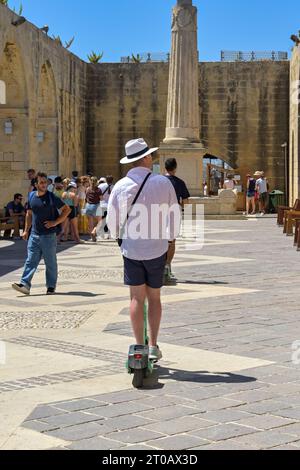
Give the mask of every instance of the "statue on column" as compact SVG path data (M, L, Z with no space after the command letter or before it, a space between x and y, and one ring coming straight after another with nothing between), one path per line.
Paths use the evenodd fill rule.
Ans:
M177 6L181 6L192 5L192 0L177 0Z

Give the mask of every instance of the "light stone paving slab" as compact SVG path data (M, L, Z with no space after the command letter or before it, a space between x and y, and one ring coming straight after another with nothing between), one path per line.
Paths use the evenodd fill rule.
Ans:
M191 442L191 436L182 433L186 425L178 423L178 434L166 437L163 446L160 439L147 440L141 447L160 448L204 448L257 447L286 445L296 447L274 433L272 428L267 434L245 424L254 415L266 415L266 422L271 426L296 420L296 426L300 421L297 407L297 385L285 393L284 385L299 381L287 358L292 341L297 339L299 297L290 280L300 274L293 247L288 246L272 220L258 220L255 224L245 221L206 222L206 244L201 251L186 251L189 239L178 240L178 252L173 268L180 280L194 280L193 284L183 282L176 287L163 291L163 302L168 306L167 325L175 324L170 335L162 335L161 347L168 363L161 366L159 380L161 388L153 389L153 382L137 394L138 404L136 411L146 412L152 397L161 397L161 409L187 407L191 413L190 423L209 422L209 416L215 417L218 429L237 418L237 425L256 431L244 441L240 438L231 438L217 444L201 438ZM59 291L63 294L49 299L44 296L44 266L36 274L31 298L18 297L10 288L10 282L15 281L22 268L24 244L16 245L19 255L9 261L0 284L2 302L0 312L69 311L90 304L94 313L74 330L68 328L0 331L1 339L31 336L68 342L106 351L109 358L113 352L125 354L132 339L119 330L103 333L107 326L127 321L128 289L122 285L122 260L114 243L72 247L59 253L60 274ZM65 403L66 413L72 412L75 401L90 403L98 396L100 413L105 393L109 407L117 407L111 418L107 416L104 431L115 434L119 419L114 413L122 412L124 437L128 415L123 415L123 409L135 394L131 387L131 380L120 363L115 363L115 375L96 377L90 376L68 383L46 384L43 378L57 372L56 366L63 374L79 369L85 370L100 364L105 369L109 367L109 360L101 362L76 356L76 345L73 354L8 343L8 348L16 346L16 352L6 371L13 383L20 384L20 379L36 379L34 388L16 391L8 385L5 393L0 394L0 447L22 449L24 445L33 448L70 448L71 443L42 433L43 420L38 418L26 424L35 427L36 432L21 425L38 406L60 401ZM74 444L78 448L93 448L98 449L128 447L127 443L96 436ZM255 387L255 380L263 380L266 386L262 394L255 394L261 401L250 404L254 394L240 394ZM71 439L79 437L80 428L85 436L97 433L97 427L68 427ZM102 258L110 264L109 272L102 268L88 269L92 261ZM287 417L282 398L288 394L292 397ZM115 401L119 399L110 392L125 390L120 407ZM149 431L159 432L159 415ZM201 396L206 396L207 409L201 409ZM276 394L276 386L281 387L276 400L267 398ZM0 240L0 265L3 258L3 248ZM190 391L194 389L199 400L193 398ZM211 390L211 397L199 389ZM27 365L23 376L23 356ZM131 404L127 407L131 414L135 407ZM288 295L289 301L282 296L283 289ZM168 343L173 335L177 344ZM263 310L258 316L257 302ZM136 431L130 431L131 438L135 439ZM281 434L288 425L278 428ZM259 274L256 269L258 259L260 263ZM184 404L185 394L189 404ZM274 418L267 418L270 411ZM156 382L157 371L152 378ZM284 263L280 261L284 252ZM291 437L299 440L299 435Z

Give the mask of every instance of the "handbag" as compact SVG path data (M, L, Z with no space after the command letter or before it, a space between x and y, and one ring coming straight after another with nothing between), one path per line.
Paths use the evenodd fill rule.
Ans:
M151 175L153 173L149 173L146 177L141 186L137 194L132 203L127 215L125 222L121 228L120 231L120 238L117 239L117 240L119 247L121 247L123 242L122 236L124 232L125 227L130 215L131 211L133 207L136 203L147 181Z

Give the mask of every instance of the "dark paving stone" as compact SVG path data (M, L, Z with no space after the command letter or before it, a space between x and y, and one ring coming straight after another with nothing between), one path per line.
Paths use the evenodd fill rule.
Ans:
M208 443L208 441L195 437L187 435L182 434L178 434L178 435L152 441L148 441L147 444L156 448L164 450L185 450L194 448L198 446L204 445Z
M184 417L180 418L172 419L171 420L159 422L145 426L145 428L154 431L168 435L173 435L183 433L194 430L197 430L213 426L217 423L216 422L194 417Z
M100 429L100 425L93 423L86 423L84 424L78 425L60 429L53 431L47 432L47 435L51 436L67 441L82 441L80 440L91 438L99 435Z
M136 443L140 443L160 438L164 435L164 434L155 432L146 429L134 428L136 429L125 430L127 431L115 432L107 435L107 439L108 438L125 443L132 444Z
M26 419L25 421L30 421L38 419L46 418L63 414L65 412L52 406L46 406L48 405L45 406L40 406L36 408L35 409Z
M257 431L248 427L237 424L229 423L231 424L223 424L206 429L200 430L193 430L188 434L212 441L220 441L244 435L252 434ZM250 436L248 442L251 441L251 436Z
M106 406L108 404L104 403L100 403L99 401L87 399L82 399L78 400L68 401L56 403L55 405L58 409L68 411L79 411L91 409L95 408L99 408L102 404L102 406ZM94 409L93 412L94 414Z
M69 449L74 450L115 450L119 449L123 446L125 445L120 442L114 441L100 437L95 437L95 438L78 441L66 447Z

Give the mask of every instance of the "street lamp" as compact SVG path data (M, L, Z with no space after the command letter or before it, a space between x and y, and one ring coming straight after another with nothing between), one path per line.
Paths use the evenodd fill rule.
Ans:
M286 205L288 205L289 197L289 183L288 179L289 175L288 162L288 143L286 142L281 145L281 146L284 156L285 177L285 199Z

